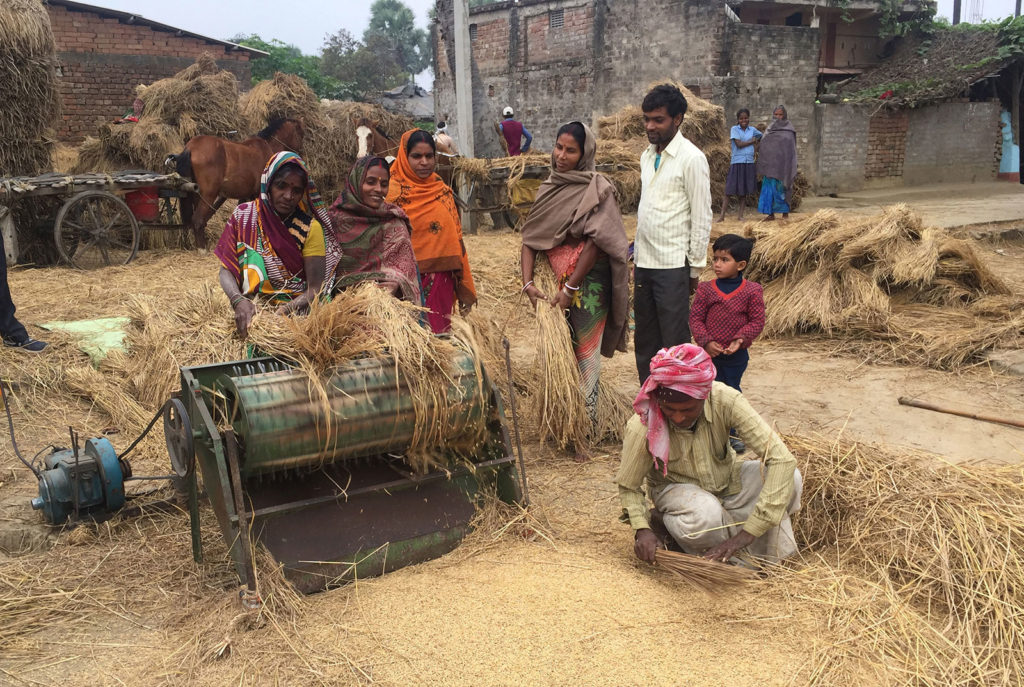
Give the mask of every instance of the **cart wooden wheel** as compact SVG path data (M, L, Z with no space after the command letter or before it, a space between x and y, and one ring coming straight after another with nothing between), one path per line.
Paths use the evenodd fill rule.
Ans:
M127 264L136 256L139 240L138 222L124 201L109 192L100 190L88 190L74 195L61 207L54 224L54 234L56 246L62 259L72 266L82 269Z

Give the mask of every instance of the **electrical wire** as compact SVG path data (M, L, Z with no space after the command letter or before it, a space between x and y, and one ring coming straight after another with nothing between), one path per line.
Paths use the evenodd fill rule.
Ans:
M23 464L34 474L37 479L41 479L41 472L23 457L18 448L15 437L13 421L7 395L5 390L5 383L0 379L0 396L5 410L9 428L9 432L13 448L16 455Z

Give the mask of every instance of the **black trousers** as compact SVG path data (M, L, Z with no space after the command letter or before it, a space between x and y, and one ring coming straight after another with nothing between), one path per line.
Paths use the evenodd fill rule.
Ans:
M12 299L7 281L7 268L5 251L2 232L0 232L0 337L20 342L28 338L28 334L24 327L15 317L15 306Z
M634 316L635 326L634 341L636 364L641 385L650 374L649 362L660 349L690 342L691 336L688 322L689 312L689 267L666 269L650 269L637 267L634 271Z

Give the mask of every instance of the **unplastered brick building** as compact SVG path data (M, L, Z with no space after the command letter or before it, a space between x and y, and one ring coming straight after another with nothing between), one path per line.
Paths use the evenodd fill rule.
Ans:
M999 104L958 97L962 102L938 102L927 111L893 112L876 107L817 104L818 96L869 73L886 60L902 39L883 40L879 4L876 0L850 0L840 3L698 0L507 0L477 4L469 14L475 153L481 157L498 157L502 151L493 125L509 105L535 136L534 147L550 148L559 124L575 119L591 122L628 104L639 104L650 83L668 78L684 84L701 97L723 106L729 126L738 108L750 108L753 123L769 122L775 105L785 105L798 134L799 165L813 186L828 191L925 181L922 164L948 152L955 155L961 170L970 169L973 181L996 176L993 148L996 139ZM435 109L438 117L456 124L454 0L436 0ZM949 135L929 137L924 122ZM904 11L916 11L918 5L908 2ZM964 117L973 125L964 131Z
M135 86L171 76L193 63L202 52L211 52L220 67L235 74L244 88L251 81L250 60L262 56L263 52L186 31L149 20L139 15L66 0L45 0L57 49L60 89L63 105L63 120L58 132L59 140L76 143L95 131L97 122L118 118L131 109Z

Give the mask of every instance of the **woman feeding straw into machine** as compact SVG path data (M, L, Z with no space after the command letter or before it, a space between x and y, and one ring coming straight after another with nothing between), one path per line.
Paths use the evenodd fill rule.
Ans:
M259 199L239 204L226 224L214 252L221 262L219 281L232 306L238 333L244 338L256 310L254 299L259 296L271 304L279 304L278 313L285 314L302 310L323 290L328 290L341 253L325 206L303 160L296 153L284 151L275 155L268 161L261 178Z
M616 350L624 352L629 294L627 255L628 243L612 183L595 170L596 138L585 124L573 121L559 128L551 159L552 173L540 187L529 215L522 228L521 266L525 292L535 306L538 300L549 301L552 306L565 310L580 375L581 389L591 421L596 424L599 389L600 355L611 357ZM557 281L558 292L547 295L534 283L535 259L538 252L545 253Z
M408 216L412 229L412 245L420 275L420 282L431 328L435 334L450 331L450 318L457 301L464 312L477 302L475 288L463 240L460 220L453 192L436 173L436 149L434 139L427 131L412 129L403 134L391 172L387 201L401 207Z
M407 216L401 208L385 201L389 189L390 175L388 163L382 157L368 156L358 159L349 174L345 187L330 209L330 217L335 229L342 253L335 276L335 289L341 289L365 281L373 281L398 298L420 305L422 300L419 276L411 240L412 230Z

